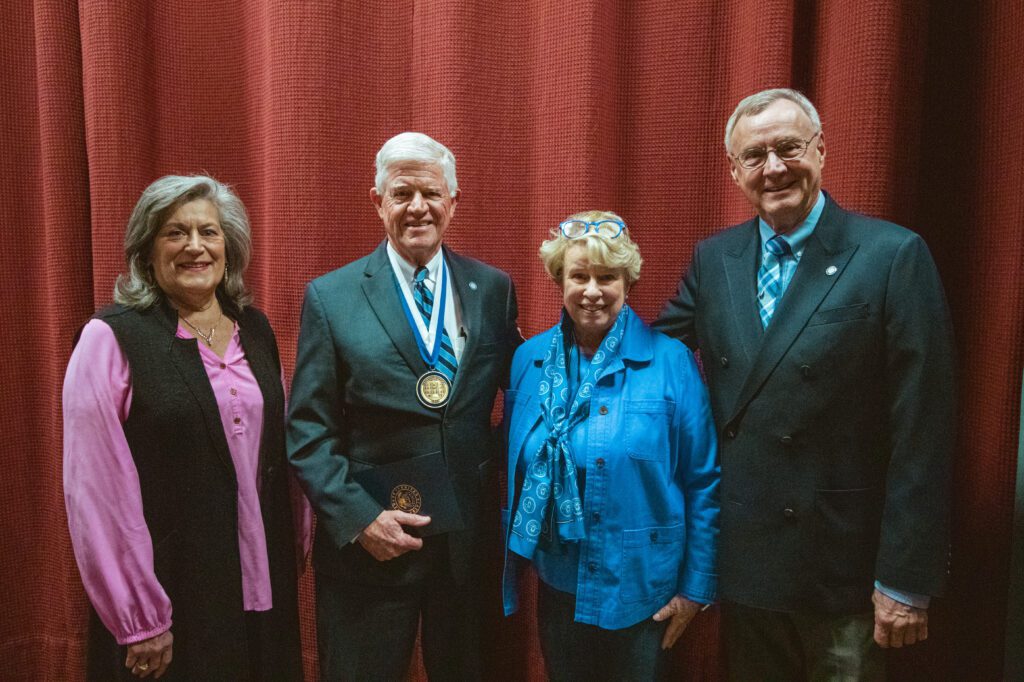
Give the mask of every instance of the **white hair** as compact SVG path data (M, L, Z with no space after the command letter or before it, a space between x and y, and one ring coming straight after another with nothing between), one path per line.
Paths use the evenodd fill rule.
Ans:
M377 194L383 195L390 165L403 161L419 161L438 165L442 171L451 196L454 197L458 189L455 157L447 147L426 135L418 132L403 132L387 140L377 153L375 184Z
M129 219L124 240L124 251L128 272L120 274L115 283L114 302L136 309L146 309L161 301L164 295L156 281L150 262L151 251L157 234L171 214L181 206L194 200L207 199L217 208L225 242L226 272L218 288L224 297L240 309L252 302L252 297L245 285L243 275L250 261L252 249L249 221L243 204L228 186L207 175L165 176L155 181L144 190Z
M793 102L798 105L809 118L814 128L816 133L821 131L821 123L819 115L814 106L805 95L796 90L784 88L776 88L760 91L741 100L728 120L725 130L724 144L729 149L732 133L739 119L745 116L752 116L761 113L773 103L781 99L785 99Z

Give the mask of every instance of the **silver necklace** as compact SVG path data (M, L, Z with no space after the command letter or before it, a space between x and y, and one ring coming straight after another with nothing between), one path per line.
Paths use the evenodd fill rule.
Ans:
M210 348L212 345L216 329L224 315L222 309L220 315L208 334L203 332L202 330L187 319L179 314L179 316Z

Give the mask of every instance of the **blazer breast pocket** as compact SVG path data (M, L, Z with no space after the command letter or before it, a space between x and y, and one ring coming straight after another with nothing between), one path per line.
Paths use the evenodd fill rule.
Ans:
M477 346L477 351L483 353L497 353L500 343L499 341L491 339L481 339Z
M669 435L669 428L675 407L675 402L663 400L627 400L623 402L625 416L625 442L629 456L634 459L647 460L667 460L670 448Z
M810 319L807 326L812 326L832 324L843 322L867 319L870 315L870 305L867 303L861 303L852 305L820 310L815 313Z

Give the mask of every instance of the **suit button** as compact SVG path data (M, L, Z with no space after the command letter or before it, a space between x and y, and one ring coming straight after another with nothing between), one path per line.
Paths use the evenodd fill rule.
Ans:
M596 466L600 469L602 469L603 468L605 464L605 460L602 458L597 458L595 461Z
M266 467L266 475L268 478L272 476L275 472L275 467L273 465Z
M607 406L603 405L599 407L599 412L601 415L605 415L609 412Z
M658 538L658 532L656 531L651 531L650 536L650 541L653 543L657 542Z
M788 507L783 510L783 514L785 518L790 519L794 519L797 515L794 509Z
M587 568L588 572L592 573L596 573L598 569L598 565L594 562L590 562L587 564Z
M812 368L808 365L805 364L800 367L800 371L803 378L810 380L813 376Z
M726 356L722 356L720 359L721 364L723 368L728 367L729 365L729 360Z
M601 520L601 516L599 512L593 512L592 515L592 519L594 523L599 523Z
M782 436L779 440L780 443L785 446L790 446L793 442L793 438L787 434L786 436Z
M735 430L736 429L731 428L727 430L725 434L727 438L731 439L735 438L737 434Z

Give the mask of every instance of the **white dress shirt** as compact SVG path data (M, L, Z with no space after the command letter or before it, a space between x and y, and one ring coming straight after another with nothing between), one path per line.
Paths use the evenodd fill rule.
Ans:
M434 293L435 306L433 307L429 326L425 323L416 306L413 296L414 279L417 267L409 263L394 249L390 241L387 242L387 254L403 295L410 311L415 311L411 316L415 321L419 333L428 348L433 348L439 322L437 313L440 290L442 267L447 271L447 285L445 293L444 318L444 327L447 331L452 344L456 359L460 363L467 339L466 331L462 323L461 309L451 273L444 261L442 248L435 255L425 266L427 273L425 285Z

